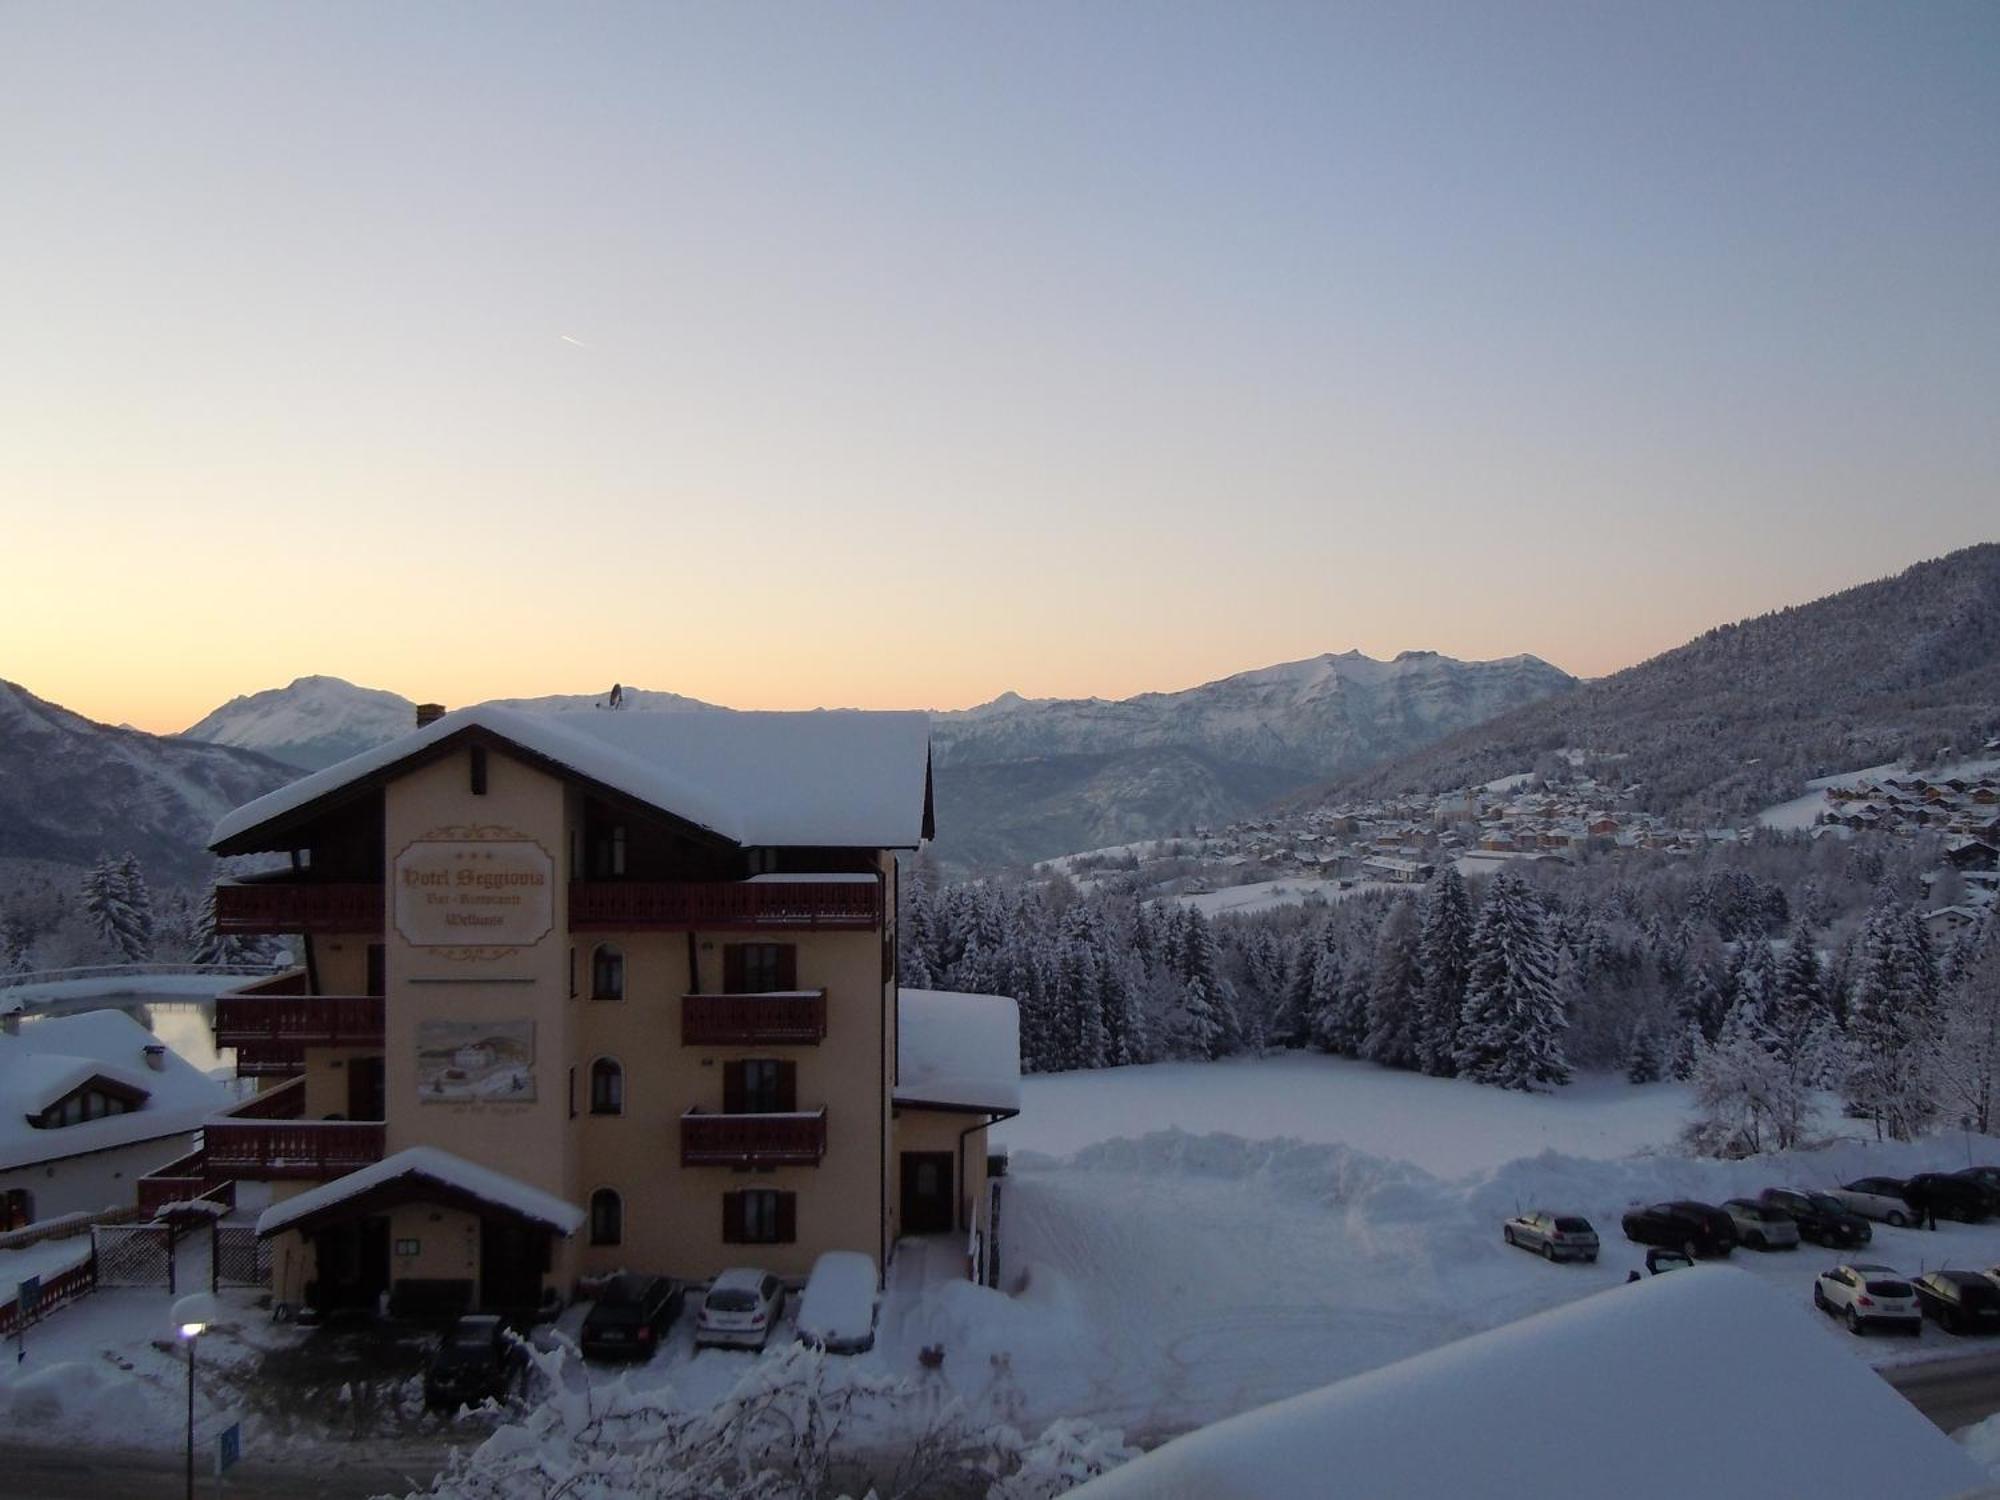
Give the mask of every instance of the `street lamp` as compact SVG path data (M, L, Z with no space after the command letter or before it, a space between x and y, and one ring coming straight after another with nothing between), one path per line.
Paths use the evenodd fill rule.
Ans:
M208 1294L195 1294L180 1299L174 1303L170 1316L179 1338L187 1347L186 1443L185 1454L186 1500L194 1500L195 1490L194 1467L194 1416L197 1339L216 1321L217 1307L214 1297Z

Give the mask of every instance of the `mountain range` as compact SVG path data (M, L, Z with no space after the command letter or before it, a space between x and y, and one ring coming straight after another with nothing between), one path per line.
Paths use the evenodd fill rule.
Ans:
M1717 628L1643 663L1456 733L1405 757L1337 782L1334 797L1448 790L1528 769L1555 752L1601 781L1627 787L1632 800L1646 810L1695 822L1730 823L1796 794L1803 780L1901 759L1922 765L1946 749L1972 755L2000 732L2000 545L1983 543L1811 602Z

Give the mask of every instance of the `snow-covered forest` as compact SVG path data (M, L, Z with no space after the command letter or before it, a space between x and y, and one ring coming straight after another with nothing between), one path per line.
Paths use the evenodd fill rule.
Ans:
M121 857L100 859L77 879L47 875L23 881L0 899L0 975L95 964L147 962L238 963L257 961L267 956L272 943L217 932L213 879L196 887L149 885L137 858L128 852Z
M1408 894L1364 890L1340 902L1209 918L1190 906L1078 886L1062 876L943 886L920 860L905 881L900 939L903 983L1011 994L1021 1002L1023 1068L1046 1072L1307 1046L1400 1068L1526 1090L1561 1086L1572 1068L1622 1069L1636 1082L1668 1074L1694 1082L1701 1107L1691 1135L1696 1149L1727 1154L1796 1144L1814 1091L1832 1087L1885 1135L1906 1139L1941 1119L1989 1124L2000 1066L2000 923L1991 918L1944 944L1934 943L1922 918L1937 853L1925 843L1864 836L1847 842L1771 834L1688 858L1617 856L1572 867L1536 866L1468 885L1451 866Z

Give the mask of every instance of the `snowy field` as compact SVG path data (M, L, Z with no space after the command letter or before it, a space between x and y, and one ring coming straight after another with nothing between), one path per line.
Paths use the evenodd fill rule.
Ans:
M1218 890L1179 895L1176 899L1181 906L1199 909L1207 918L1227 914L1244 914L1315 902L1329 903L1342 901L1368 892L1399 889L1385 882L1351 882L1344 886L1335 880L1304 877L1292 877L1253 882Z
M1223 1132L1254 1140L1280 1137L1347 1146L1364 1153L1406 1161L1438 1175L1453 1176L1550 1149L1586 1157L1614 1157L1669 1143L1687 1116L1687 1087L1674 1082L1634 1086L1613 1075L1588 1075L1553 1096L1533 1096L1389 1070L1355 1060L1301 1052L1258 1059L1235 1058L1211 1063L1170 1063L1023 1078L1023 1114L995 1128L992 1138L1012 1151L1064 1156L1105 1141L1175 1128L1192 1134Z

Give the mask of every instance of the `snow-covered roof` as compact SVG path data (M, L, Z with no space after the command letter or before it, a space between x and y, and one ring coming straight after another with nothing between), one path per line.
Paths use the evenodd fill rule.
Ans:
M1831 1348L1810 1311L1739 1269L1703 1266L1616 1287L1530 1318L1190 1433L1072 1492L1080 1499L1277 1500L1325 1492L1330 1475L1351 1495L1449 1496L1461 1500L1556 1492L1660 1500L1713 1492L1724 1475L1728 1494L1941 1500L1975 1491L1986 1478L1968 1456L1866 1365Z
M1017 1003L1009 997L903 988L899 998L897 1103L932 1105L974 1111L1012 1112L1020 1109L1019 1020Z
M229 1090L169 1050L160 1053L161 1068L148 1067L146 1048L161 1045L153 1034L122 1011L108 1009L57 1017L21 1019L17 1034L0 1034L0 1170L107 1149L191 1130L228 1103ZM97 1075L145 1095L141 1103L124 1113L47 1129L33 1127L27 1120Z
M301 778L226 815L214 827L210 843L217 847L385 770L462 730L481 729L583 776L744 845L913 848L922 842L929 754L929 720L924 713L847 711L678 713L637 710L557 713L484 705L452 712L420 729Z
M256 1225L259 1236L269 1236L302 1219L399 1178L416 1177L440 1184L547 1225L568 1236L584 1222L584 1211L560 1198L513 1177L433 1147L412 1147L276 1204L262 1212Z

